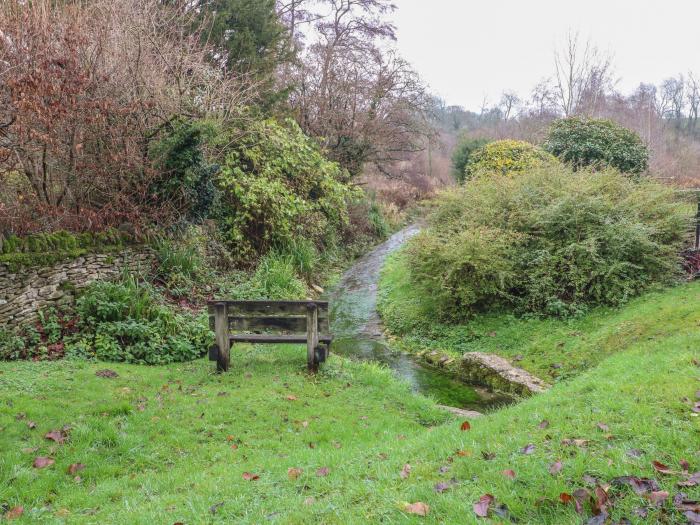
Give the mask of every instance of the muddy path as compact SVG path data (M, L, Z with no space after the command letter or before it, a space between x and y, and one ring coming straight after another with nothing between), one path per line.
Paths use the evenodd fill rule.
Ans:
M503 400L495 397L480 389L466 384L446 375L439 370L421 365L412 355L392 350L384 337L381 320L377 312L377 291L380 272L386 257L401 246L421 229L418 225L411 225L398 232L357 261L342 277L330 296L332 329L335 339L332 346L332 352L356 359L377 361L386 365L401 379L407 382L415 392L430 396L443 405L482 412L501 404Z

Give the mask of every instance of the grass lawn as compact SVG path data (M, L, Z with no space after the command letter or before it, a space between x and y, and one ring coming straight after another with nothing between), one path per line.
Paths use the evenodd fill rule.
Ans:
M384 369L332 357L315 379L305 375L302 347L248 347L234 352L231 374L215 375L207 361L161 367L72 362L6 362L0 364L0 506L25 508L20 521L58 523L409 523L472 523L489 521L475 517L472 504L489 492L521 523L581 523L572 504L560 503L560 495L594 483L590 475L604 485L620 475L649 476L673 495L683 474L660 475L650 465L656 459L679 472L681 459L689 461L691 472L700 470L700 420L691 410L700 370L691 360L699 355L700 333L677 333L664 338L643 339L575 379L557 384L551 391L472 422L470 431L461 431L461 422L437 410L429 399L413 396ZM667 503L658 509L626 486L613 486L608 491L615 504L610 514L643 523L633 509L647 508L649 522L675 522L684 518ZM424 502L431 507L426 518L406 513L404 503ZM46 432L71 425L63 445L43 438ZM31 466L37 456L54 458L54 464L40 470ZM98 377L95 372L107 368L120 374L115 378ZM700 498L698 487L682 489L691 500ZM549 468L559 459L562 472L550 475ZM84 464L83 470L68 474L70 464ZM405 480L399 474L406 463L412 470ZM583 439L586 443L567 445L567 439ZM522 453L528 444L535 445L530 454ZM246 471L260 479L244 480ZM502 473L513 469L514 479ZM583 517L592 515L587 505Z
M581 317L567 320L519 318L509 314L486 314L460 326L436 323L430 295L423 292L409 281L405 252L398 251L389 257L382 272L379 288L379 310L390 333L396 336L395 345L412 353L429 349L456 355L474 351L498 354L551 383L573 377L595 366L609 356L647 341L660 341L670 336L680 334L692 334L700 331L700 282L677 286L672 289L648 293L619 309L599 308Z

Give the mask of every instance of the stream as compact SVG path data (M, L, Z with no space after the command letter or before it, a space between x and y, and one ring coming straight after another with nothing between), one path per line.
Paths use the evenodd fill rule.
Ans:
M342 277L330 296L331 306L331 329L334 336L331 352L355 359L376 361L387 366L402 380L407 382L413 391L433 398L440 404L452 407L483 412L502 404L503 400L477 387L468 385L449 376L436 369L424 366L409 354L392 350L384 337L381 321L376 308L379 275L385 258L420 230L419 226L413 225L398 232L357 261Z

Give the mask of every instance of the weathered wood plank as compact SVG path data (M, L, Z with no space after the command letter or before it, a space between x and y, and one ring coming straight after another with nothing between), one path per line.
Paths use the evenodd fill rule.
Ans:
M319 313L319 318L328 318L328 302L324 301L277 301L273 302L253 301L230 301L226 303L230 315L241 316L290 316L297 315L306 316L307 305L312 304L318 305ZM213 316L216 303L209 303L208 308L209 314Z
M302 335L290 335L268 334L234 334L229 336L229 340L236 342L261 343L294 344L300 344L308 342L306 334ZM319 342L330 343L333 338L329 335L322 335L318 337Z
M229 315L229 331L236 331L276 330L298 333L306 333L307 329L307 321L306 316L282 317L249 317L233 316ZM328 318L318 320L319 332L326 334L330 332L330 328Z
M215 329L216 341L218 348L217 371L224 372L228 370L230 362L230 348L231 342L229 337L228 322L227 305L224 303L219 303L216 305L215 316Z
M307 305L307 364L309 371L316 372L318 365L316 358L316 348L318 345L319 334L318 333L318 305Z

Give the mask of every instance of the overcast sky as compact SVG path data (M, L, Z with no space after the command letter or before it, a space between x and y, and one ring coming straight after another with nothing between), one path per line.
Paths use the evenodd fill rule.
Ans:
M666 77L691 70L700 76L700 0L394 0L399 9L393 16L398 28L398 46L403 56L410 61L435 93L451 104L461 105L469 109L478 110L486 96L491 104L498 102L503 90L513 90L522 96L527 96L533 86L543 78L554 75L553 56L555 47L560 46L568 31L579 32L584 40L589 38L602 50L612 53L619 90L630 93L641 81L658 83Z

